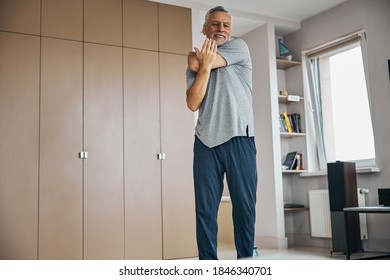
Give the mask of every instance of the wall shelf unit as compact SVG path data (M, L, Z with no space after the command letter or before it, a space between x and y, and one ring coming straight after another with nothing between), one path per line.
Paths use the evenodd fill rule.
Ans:
M278 59L277 57L276 61L277 65L277 69L284 70L286 70L292 67L294 67L302 64L301 63L301 62L296 61L292 61L284 59Z
M307 215L309 208L304 201L299 201L295 196L295 191L299 192L296 187L296 176L308 173L306 162L306 138L305 115L305 99L299 86L295 82L294 77L298 76L301 69L301 62L281 59L276 59L277 68L278 96L277 96L279 120L280 124L279 130L281 155L281 161L284 165L288 154L296 152L296 161L299 166L297 171L294 166L292 169L284 169L282 166L281 174L283 178L283 193L284 201L296 201L303 202L306 207L290 207L285 205L283 210L285 222L285 233L291 243L293 239L289 237L294 235L295 227L303 222L307 224Z
M287 138L300 137L305 137L306 135L306 133L300 133L290 132L292 133L286 132L280 132L280 136L283 138Z
M290 96L285 96L279 95L278 98L279 103L294 103L302 101L305 98L302 96L295 96L293 97L297 100L292 100L291 96L289 97Z
M288 80L286 78L288 71L295 71L294 67L300 66L302 62L277 59L276 58L278 71L278 92L279 90L278 101L279 105L280 129L281 147L282 161L289 152L293 151L297 151L305 156L306 149L304 144L306 141L306 136L304 124L304 98L302 94L295 94L294 90L290 90L292 86L288 84ZM301 173L306 170L304 167L299 170L283 170L282 174L289 173ZM303 163L305 163L304 159Z
M305 169L303 170L282 170L282 173L287 174L302 173L304 173L308 171Z
M299 208L284 208L284 212L296 212L307 211L310 209L307 207L301 207Z
M290 60L277 58L276 61L276 67L281 70L286 70L292 67L294 67L302 64L301 62L297 61Z

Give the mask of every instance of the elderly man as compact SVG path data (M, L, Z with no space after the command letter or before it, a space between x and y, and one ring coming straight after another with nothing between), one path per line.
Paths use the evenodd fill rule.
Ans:
M254 125L252 103L252 68L249 50L243 39L231 39L232 17L223 7L219 6L207 12L202 31L206 38L201 49L195 48L195 52L191 52L188 57L186 104L191 111L199 111L195 134L193 172L194 176L196 215L196 229L199 259L217 259L217 239L218 231L217 218L219 206L223 191L223 182L225 174L233 207L234 238L238 258L244 258L251 257L253 253L256 195L257 186L256 149L254 138Z

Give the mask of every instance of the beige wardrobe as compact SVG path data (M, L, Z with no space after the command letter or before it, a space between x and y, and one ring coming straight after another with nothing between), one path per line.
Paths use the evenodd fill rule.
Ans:
M191 49L191 11L184 8L138 0L1 0L0 8L0 259L170 259L196 256L194 203L192 178L193 114L185 107L185 81L186 55Z

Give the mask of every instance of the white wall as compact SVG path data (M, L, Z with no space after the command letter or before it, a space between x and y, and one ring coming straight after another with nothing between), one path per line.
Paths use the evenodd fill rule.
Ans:
M258 179L257 208L256 230L255 234L257 244L264 248L287 248L287 240L285 236L283 205L283 191L280 158L281 158L279 128L278 121L278 106L277 91L278 89L277 80L275 44L275 29L273 24L264 24L264 25L240 37L247 43L251 53L253 70L253 105L255 121L255 135L257 150L257 159Z
M373 125L377 157L377 165L381 168L381 173L365 174L358 174L358 187L365 187L370 190L366 200L367 205L378 205L377 188L390 188L390 151L389 147L390 139L390 89L388 67L388 59L390 59L390 0L355 0L346 2L319 15L313 17L301 23L301 30L286 36L283 41L293 50L294 57L299 59L302 51L360 29L366 29L367 39L368 63ZM367 215L368 221L368 231L369 239L365 245L365 250L390 250L390 218L386 215L371 215ZM327 188L327 176L309 178L295 177L292 194L294 201L301 201L307 199L307 190L312 189ZM305 243L315 241L303 238L300 242ZM302 82L290 80L286 77L288 83L295 82L302 84ZM307 228L300 232L303 235L308 234Z

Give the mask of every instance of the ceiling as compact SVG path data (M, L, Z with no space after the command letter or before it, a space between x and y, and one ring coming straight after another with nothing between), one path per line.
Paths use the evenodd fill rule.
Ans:
M340 4L349 0L161 0L153 1L170 4L201 10L204 14L209 8L220 5L231 12L234 18L233 33L234 36L239 36L267 22L271 22L275 24L277 32L281 35L284 35L299 29L300 25L302 21Z
M300 22L312 16L322 12L347 0L219 0L215 1L209 0L191 0L190 2L206 4L210 5L212 7L218 5L224 6L226 9L231 10L248 12L266 16Z

